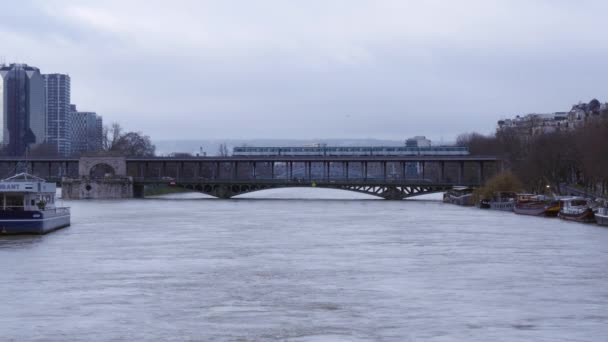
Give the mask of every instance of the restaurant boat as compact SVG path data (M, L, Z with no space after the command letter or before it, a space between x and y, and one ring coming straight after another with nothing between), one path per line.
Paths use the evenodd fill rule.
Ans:
M550 201L544 200L544 196L540 196L531 194L518 194L516 202L513 209L516 214L536 216L543 216L554 217L558 215L560 208L560 201Z
M573 197L571 198L561 199L560 202L561 208L558 215L561 219L585 223L592 223L596 222L594 212L589 201L587 199L580 197Z
M56 184L44 181L46 180L31 175L27 173L20 173L12 177L0 181L0 234L43 234L70 225L70 212L69 208L55 207Z
M608 207L600 207L595 214L595 218L597 223L600 225L604 226L608 226Z

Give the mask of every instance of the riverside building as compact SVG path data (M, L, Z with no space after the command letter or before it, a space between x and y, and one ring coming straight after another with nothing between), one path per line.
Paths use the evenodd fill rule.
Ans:
M71 139L72 154L79 154L100 151L102 148L102 142L103 126L102 117L93 112L81 112L77 110L76 105L71 105L70 115L71 117Z
M43 74L45 84L46 104L47 128L47 143L51 144L58 154L65 156L71 154L71 134L70 105L71 101L70 88L70 76L63 74Z
M0 83L0 114L2 125L0 132L0 138L5 154L12 156L23 156L28 148L45 142L47 124L44 80L38 68L29 66L25 64L11 64L9 65L0 65L0 75L2 79Z

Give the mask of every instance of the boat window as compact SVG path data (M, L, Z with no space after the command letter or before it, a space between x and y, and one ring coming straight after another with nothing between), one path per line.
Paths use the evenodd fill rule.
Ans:
M24 199L23 196L13 195L7 195L6 198L6 203L5 203L7 208L11 208L12 210L16 210L23 209L24 201L23 203Z

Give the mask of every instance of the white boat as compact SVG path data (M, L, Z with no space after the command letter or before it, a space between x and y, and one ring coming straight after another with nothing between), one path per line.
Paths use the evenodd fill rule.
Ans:
M600 207L595 214L595 217L596 221L599 225L608 226L608 207Z
M31 175L27 173L20 173L12 177L0 181L0 234L43 234L70 225L70 209L68 208L55 206L56 185L45 180Z
M573 197L571 198L561 199L561 208L558 217L562 218L562 219L586 223L591 223L595 222L594 213L593 209L589 200L581 197Z

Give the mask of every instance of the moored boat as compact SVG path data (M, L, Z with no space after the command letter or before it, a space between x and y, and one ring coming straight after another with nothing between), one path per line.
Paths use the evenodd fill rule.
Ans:
M544 196L541 196L529 194L519 194L516 202L513 209L516 214L536 216L545 216L554 217L558 215L560 208L559 201L550 201L544 200Z
M21 173L11 177L0 181L0 234L43 234L70 225L70 208L56 207L55 204L56 184L47 182L43 179L25 173Z
M483 209L488 209L506 211L513 211L513 209L515 204L515 200L516 194L511 192L498 192L493 195L491 199L482 199L479 204L479 207Z
M561 206L558 216L562 219L585 223L595 223L595 217L593 209L587 199L579 197L573 197L560 200Z
M608 226L608 207L600 207L595 214L595 217L596 221L599 225Z
M462 189L453 189L446 192L443 197L443 203L449 203L464 206L472 206L474 205L472 193L473 193L473 189L469 188Z

